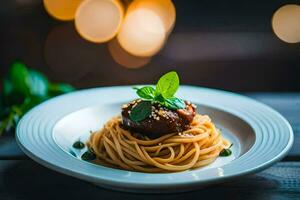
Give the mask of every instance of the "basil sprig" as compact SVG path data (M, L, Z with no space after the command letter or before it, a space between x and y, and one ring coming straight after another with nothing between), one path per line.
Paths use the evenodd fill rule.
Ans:
M229 156L233 153L232 152L230 149L232 147L233 143L228 147L230 148L224 149L222 150L219 155L220 156L224 157Z
M180 83L178 75L175 71L171 71L162 76L158 81L155 88L150 86L146 86L139 88L135 87L137 95L143 99L144 101L141 102L131 110L130 116L131 120L136 121L140 121L148 117L151 113L151 103L156 102L169 109L172 110L182 109L185 108L185 104L183 100L178 98L174 96L177 91L179 87L179 83Z
M39 72L28 68L21 62L14 62L11 66L8 74L3 80L3 86L2 91L0 94L0 135L5 132L9 132L14 130L17 124L20 119L28 110L42 102L52 97L65 93L73 91L74 89L71 85L65 84L52 83L48 80L46 76Z

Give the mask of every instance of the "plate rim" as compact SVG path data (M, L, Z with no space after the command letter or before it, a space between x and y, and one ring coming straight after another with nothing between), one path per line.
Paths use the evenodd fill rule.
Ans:
M23 124L24 116L21 120L17 127L16 132L16 139L18 144L22 150L26 154L34 160L39 163L53 170L75 177L89 181L96 182L102 184L114 186L124 186L125 183L129 187L137 187L150 188L154 186L164 187L165 186L174 186L185 185L204 184L208 184L212 182L221 181L229 179L247 174L256 172L264 169L286 156L293 144L294 138L293 132L292 128L287 120L278 112L269 106L262 103L256 100L250 98L243 95L226 91L214 89L195 86L183 85L182 84L181 88L191 88L204 90L212 92L220 92L227 95L234 96L240 98L245 98L252 101L253 103L262 105L263 107L267 108L273 112L273 114L280 118L281 122L288 128L289 132L289 140L286 146L281 152L271 159L256 167L245 170L241 173L232 174L220 177L211 177L210 179L203 181L199 181L179 182L173 183L169 182L161 183L143 183L141 186L141 183L129 182L125 182L113 180L100 179L99 177L92 176L89 174L84 174L75 172L58 165L54 165L46 160L37 156L32 152L24 146L20 138L20 129L22 122ZM34 111L42 107L51 101L57 100L71 94L84 92L85 91L92 91L94 90L105 89L124 88L133 87L130 85L125 86L120 86L100 87L88 89L81 90L68 94L59 96L45 102L30 110L25 116ZM134 173L149 174L149 173L134 172ZM226 112L228 110L222 110ZM251 127L253 125L249 124Z

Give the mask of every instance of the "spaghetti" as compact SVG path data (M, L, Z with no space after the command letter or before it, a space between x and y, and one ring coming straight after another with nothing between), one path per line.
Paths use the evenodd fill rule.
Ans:
M150 139L147 137L134 134L122 128L122 121L120 116L115 117L108 121L102 129L93 133L90 137L87 143L88 147L94 152L97 157L95 161L98 164L106 166L134 171L147 172L153 173L158 172L173 172L182 171L207 165L213 162L219 155L222 150L230 147L230 142L222 137L220 130L218 130L207 115L200 115L198 113L190 124L191 128L180 133L171 133L155 139Z

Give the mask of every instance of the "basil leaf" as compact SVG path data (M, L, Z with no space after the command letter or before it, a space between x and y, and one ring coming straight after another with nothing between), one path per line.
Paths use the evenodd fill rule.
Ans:
M48 92L48 79L42 74L41 73L34 70L29 70L29 74L30 92L31 95L40 96L46 96Z
M0 136L4 133L7 125L6 121L0 121Z
M31 97L26 98L23 103L20 107L21 111L24 113L25 113L35 106L41 103L47 99L46 97L35 96L31 96Z
M12 82L8 79L4 79L3 82L3 89L2 104L6 106L10 106L16 104L20 104L22 103L24 99L24 95L14 89Z
M165 101L164 97L160 94L156 94L156 95L154 99L154 100L158 102L159 102L162 106Z
M28 71L26 67L23 63L19 62L14 62L12 65L10 72L10 79L12 83L14 89L18 92L26 96L29 96L30 94L30 76Z
M2 91L0 95L0 135L4 132L13 131L22 116L29 110L35 106L48 99L50 94L49 87L53 95L54 96L63 93L73 91L74 89L73 87L67 84L51 84L51 88L49 85L49 80L41 73L37 71L33 70L28 70L24 64L20 62L15 62L11 65L8 77L3 80L3 87Z
M0 120L4 119L9 113L10 111L11 110L7 107L3 106L3 105L4 104L0 105Z
M4 79L3 82L3 95L6 96L10 96L8 95L12 94L13 90L13 86L11 81L7 79Z
M84 143L80 141L76 141L72 146L73 146L73 148L78 149L82 149L86 146L85 145Z
M67 84L57 83L58 84L54 83L50 83L49 86L49 93L51 96L55 96L70 92L74 91L75 89L71 85Z
M4 133L4 132L8 132L13 130L16 126L16 125L20 118L22 113L20 111L16 106L13 106L13 107L9 109L7 114L4 118L3 117L1 122L0 120L0 135Z
M220 152L219 156L226 157L224 156L229 156L233 153L232 152L230 149L233 145L233 143L230 143L232 144L228 147L230 148L224 149Z
M82 153L81 159L87 161L95 160L96 159L96 155L90 150L86 151L83 155Z
M147 118L151 113L151 102L149 101L143 101L139 103L131 110L130 115L130 119L135 122L137 122L142 121L142 120Z
M165 99L165 101L163 103L164 106L172 110L183 109L184 109L186 105L185 105L184 101L180 99L175 97L170 97L172 98Z
M139 97L146 99L154 99L155 95L155 89L150 86L146 86L144 87L143 87L137 90L136 93L137 93Z
M177 73L173 71L162 76L159 80L156 86L156 88L157 92L161 94L164 98L168 98L173 97L177 90L178 90L179 84L179 78Z
M224 149L220 152L219 156L226 157L226 156L230 156L232 153L233 152L229 149Z

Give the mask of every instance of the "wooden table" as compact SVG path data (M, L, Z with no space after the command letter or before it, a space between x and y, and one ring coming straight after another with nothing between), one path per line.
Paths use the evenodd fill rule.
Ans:
M36 163L23 154L17 146L12 136L3 136L0 140L0 200L29 199L53 200L64 198L74 200L92 199L103 200L107 199L112 200L118 199L123 200L131 199L146 200L151 199L162 200L186 200L191 199L195 200L208 199L257 199L300 199L300 93L248 93L247 95L269 105L281 113L291 124L294 130L295 140L293 147L287 157L282 161L259 173L242 177L228 182L200 189L193 192L174 194L161 194L153 195L125 193L100 188L85 182L53 171L42 166Z

